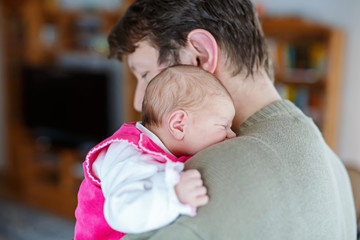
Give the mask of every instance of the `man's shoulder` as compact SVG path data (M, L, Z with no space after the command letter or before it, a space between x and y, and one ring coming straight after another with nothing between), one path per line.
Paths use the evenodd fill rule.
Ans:
M244 163L248 160L255 158L264 158L275 157L276 153L275 153L270 145L255 136L242 136L231 139L225 141L211 146L198 153L192 157L189 161L192 164L196 162L198 163L205 162L209 163L210 162L230 162L234 161L238 162L240 160Z

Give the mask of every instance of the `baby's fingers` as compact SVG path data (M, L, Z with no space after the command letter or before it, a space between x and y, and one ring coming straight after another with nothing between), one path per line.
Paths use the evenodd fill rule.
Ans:
M197 207L202 206L206 204L207 204L209 199L207 195L207 191L206 187L202 186L203 187L198 187L192 190L192 191L188 196L190 200L189 199L189 204L193 207Z
M191 170L187 170L181 173L181 177L185 179L196 179L201 178L201 175L199 171L195 169L189 169Z
M197 187L197 188L193 190L195 195L198 196L206 195L207 191L207 188L203 186L199 187Z
M209 197L207 195L203 195L198 197L197 197L194 202L194 205L196 205L192 207L198 207L203 206L207 204L209 200Z

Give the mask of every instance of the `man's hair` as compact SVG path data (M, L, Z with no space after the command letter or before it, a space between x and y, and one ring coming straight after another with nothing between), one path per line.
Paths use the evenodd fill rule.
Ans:
M124 55L134 52L139 41L146 40L159 51L158 63L161 64L165 63L169 66L173 64L179 64L179 49L186 45L188 33L195 29L204 29L211 33L224 53L231 71L235 75L243 71L248 74L253 74L254 69L264 68L271 78L271 74L270 63L262 30L254 7L250 0L136 0L128 9L109 35L108 40L110 48L110 56L121 60Z
M177 110L192 111L200 110L209 100L220 96L228 99L232 102L232 98L221 82L212 74L198 67L187 65L177 65L165 69L150 81L146 89L142 107L142 122L144 126L160 126L163 120L173 112Z

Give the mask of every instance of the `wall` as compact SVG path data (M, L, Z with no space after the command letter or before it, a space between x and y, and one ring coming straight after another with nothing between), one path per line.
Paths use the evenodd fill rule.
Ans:
M348 21L347 32L348 36L347 47L344 70L345 71L342 95L342 115L340 119L341 124L339 142L339 152L343 159L350 165L355 166L360 170L360 109L358 104L360 101L360 44L360 29L358 25L360 22L360 16L359 12L360 8L360 1L356 1L356 4L352 4L353 8L349 9L350 17L348 17L349 23Z
M360 89L360 29L358 25L360 21L360 1L356 0L315 0L305 0L301 1L295 0L253 0L254 3L264 5L268 15L295 15L327 25L342 29L346 37L344 58L342 86L342 100L340 98L341 116L339 116L340 124L339 128L338 147L337 152L347 165L351 165L360 169L360 110L357 103L360 102L360 94L357 93Z

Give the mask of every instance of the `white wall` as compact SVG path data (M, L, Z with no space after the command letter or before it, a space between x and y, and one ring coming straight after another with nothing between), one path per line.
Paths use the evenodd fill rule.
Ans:
M265 5L268 15L295 15L319 22L328 25L342 29L346 37L344 58L342 87L341 111L338 142L338 153L345 163L356 167L360 169L360 108L358 103L360 102L360 94L357 92L360 91L360 28L358 24L360 23L360 0L305 0L301 1L295 0L253 0L254 3Z
M360 96L359 92L360 90L360 28L358 24L360 23L360 1L356 1L356 4L352 4L353 8L349 9L349 13L347 31L348 36L346 56L344 68L345 73L344 78L344 82L342 94L342 108L340 122L341 124L339 140L339 155L350 165L355 166L360 170L360 106L359 108Z

